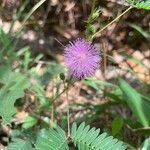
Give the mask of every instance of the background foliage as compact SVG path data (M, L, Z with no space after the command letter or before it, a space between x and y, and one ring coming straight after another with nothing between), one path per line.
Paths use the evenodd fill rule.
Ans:
M73 1L66 0L62 2L55 0L50 1L42 0L39 1L3 0L0 6L0 118L0 149L15 150L69 150L67 149L90 150L116 150L134 149L150 150L150 96L149 92L150 86L149 61L150 53L150 47L149 43L150 39L149 20L150 0L143 0L113 1L109 0L100 2L95 0L91 1ZM87 78L82 81L76 80L67 89L64 83L68 83L67 72L63 62L63 47L69 40L83 36L97 45L101 50L101 55L104 59L100 69L96 72L95 77ZM65 92L69 90L71 134L67 134L67 111L66 96Z

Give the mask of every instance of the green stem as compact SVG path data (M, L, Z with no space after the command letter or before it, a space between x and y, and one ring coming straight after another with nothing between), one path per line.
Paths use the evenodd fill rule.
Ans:
M65 90L67 90L72 86L74 85L75 81L73 83L72 80L73 77L71 76L68 82L68 86L64 88L64 90L58 94L51 100L51 104L58 98L65 92L67 91Z
M70 137L71 133L70 128L70 114L69 105L69 101L68 90L70 86L71 82L73 76L71 76L66 86L65 81L63 81L64 87L65 90L66 88L66 93L67 107L67 122L68 132L67 137Z
M67 106L67 121L68 133L67 137L70 137L71 133L70 130L70 116L69 103L68 93L68 89L67 88L66 92ZM68 86L68 85L67 84L67 86Z
M126 13L134 7L131 6L127 9L113 20L101 29L95 33L92 37L93 40L97 34L99 34L108 27L119 19Z

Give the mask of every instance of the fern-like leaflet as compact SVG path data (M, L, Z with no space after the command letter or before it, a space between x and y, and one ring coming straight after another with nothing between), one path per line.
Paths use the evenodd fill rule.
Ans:
M57 129L48 129L50 130L43 129L40 131L37 137L37 141L35 145L36 145L36 146L35 150L69 150L69 148L67 144L67 139L65 135L65 132L59 127L55 128Z
M31 147L31 143L27 143L30 141L26 141L21 139L17 139L16 141L11 141L13 142L8 145L8 150L20 150L20 145L16 143L18 143L20 141L22 141L24 150L25 150L30 146L31 148L27 150L69 150L68 142L69 143L73 143L77 150L125 150L126 148L126 146L122 143L124 142L119 141L111 136L108 136L108 134L104 132L105 133L100 134L100 129L92 128L91 129L89 125L86 126L84 122L83 121L78 127L76 123L73 123L70 137L66 137L65 133L59 126L54 129L41 129L39 133L37 135L37 139L34 145L35 145L35 148ZM34 141L31 142L34 143Z
M150 10L150 0L128 0L129 4L138 9L141 9Z
M79 150L125 150L126 148L126 146L122 143L124 142L118 141L119 140L113 138L112 136L108 136L107 133L98 134L100 133L100 129L90 128L90 125L86 126L84 122L80 124L78 128L76 123L73 123L72 128L71 137L74 144L78 149Z
M13 139L12 140L10 144L9 144L6 150L34 150L32 148L31 141L27 140L24 140L19 138L15 138Z

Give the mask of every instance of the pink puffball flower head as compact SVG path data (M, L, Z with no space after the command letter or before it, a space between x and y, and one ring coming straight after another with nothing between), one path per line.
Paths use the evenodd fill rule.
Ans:
M98 69L100 65L101 59L100 52L94 45L89 42L88 42L83 39L78 38L72 42L71 42L65 47L64 51L64 55L65 63L67 66L71 75L75 77L80 79L85 78L91 76L95 73L96 69Z

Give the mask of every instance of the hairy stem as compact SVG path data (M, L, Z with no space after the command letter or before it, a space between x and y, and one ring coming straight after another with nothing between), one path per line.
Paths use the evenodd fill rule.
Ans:
M95 33L92 37L93 40L97 34L99 34L108 27L119 19L130 10L134 7L131 6L127 9L113 20L101 29Z
M107 60L107 45L105 44L107 44L105 40L103 40L103 49L102 47L103 51L103 68L104 66L103 70L104 68L103 73L103 77L105 81L106 78L106 74Z
M68 86L65 87L63 91L58 94L51 100L51 104L55 102L54 101L58 98L64 93L72 86L73 86L75 82L70 81L72 80L72 77L70 77L70 80L68 82Z
M54 121L54 103L52 104L51 113L51 120L53 124ZM54 80L52 83L53 88L52 91L52 97L54 97L54 86L55 88L54 84ZM50 124L51 124L51 123L50 122Z
M65 81L63 81L64 87L64 89L66 89L65 93L66 91L66 95L67 109L67 126L68 130L67 137L70 137L71 133L70 135L71 131L70 133L70 116L69 103L69 98L68 93L69 87L70 81L71 83L72 76L71 76L69 81L66 86Z
M67 137L70 137L70 116L69 103L68 93L68 89L67 88L66 92L67 106L67 121L68 133ZM68 86L68 85L67 84L67 86Z

